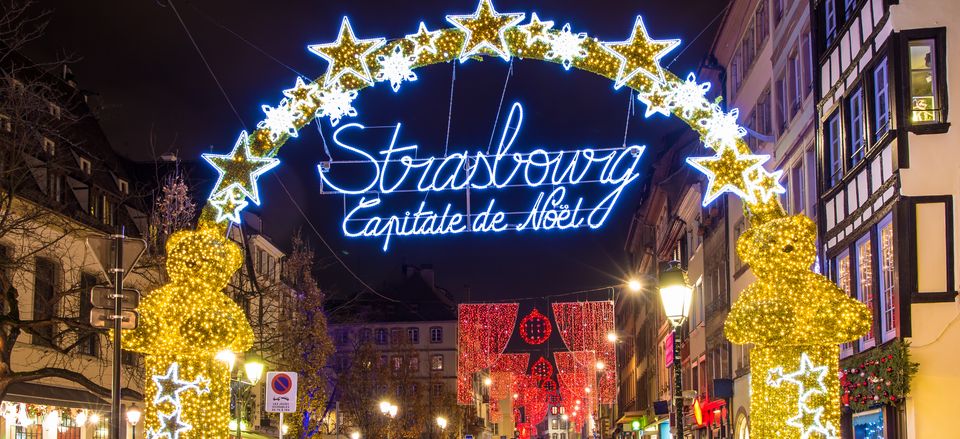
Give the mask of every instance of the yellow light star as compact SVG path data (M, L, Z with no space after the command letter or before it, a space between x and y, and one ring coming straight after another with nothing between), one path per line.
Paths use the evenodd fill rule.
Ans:
M527 46L533 45L536 41L540 41L544 43L549 43L549 37L548 30L553 28L554 24L554 21L541 21L536 12L533 12L529 23L527 24L518 26L518 29L526 36L525 41Z
M244 194L255 204L260 204L257 182L258 177L279 164L279 159L268 157L256 157L251 152L247 134L244 130L238 138L231 152L226 154L214 154L206 153L201 156L220 173L210 197L211 200L216 199L224 192L234 188Z
M757 191L762 202L768 202L774 194L786 194L786 188L780 184L779 180L782 179L783 171L779 170L772 172L767 172L763 167L758 167L753 172L750 179L751 191Z
M421 21L419 24L418 31L414 34L406 35L406 39L412 41L414 44L414 55L419 56L424 51L430 52L432 55L437 53L436 41L440 35L440 30L430 31L426 28L425 23Z
M647 118L654 114L659 113L665 116L670 116L671 107L669 103L671 94L668 90L664 90L660 82L654 83L649 92L639 92L636 98L646 105L644 116Z
M248 202L244 199L244 195L238 190L235 190L236 186L231 186L219 199L211 200L210 203L216 211L215 222L219 223L226 220L239 224L241 221L240 214L242 210L248 206Z
M525 13L498 13L494 8L490 0L480 0L476 10L473 14L465 15L446 15L447 20L466 34L459 58L461 62L483 50L487 50L506 60L511 59L505 35L507 29L516 25L525 17Z
M638 16L629 40L602 43L607 50L620 61L619 67L615 84L615 88L620 88L639 73L647 77L654 82L664 82L664 76L660 61L664 56L680 44L680 39L662 40L655 40L651 39L645 27L642 17Z
M385 38L359 39L355 36L348 18L344 16L337 40L331 43L310 45L307 49L328 61L329 65L325 76L324 85L329 85L348 73L369 84L373 83L367 63L366 57L385 43Z
M298 76L293 88L283 90L282 94L291 100L291 107L298 111L301 117L308 115L312 115L316 108L316 96L319 91L319 87L317 83L313 82L305 82L302 78Z
M736 194L748 202L754 202L753 192L749 190L749 174L757 167L768 160L770 156L762 155L740 154L733 148L729 146L723 146L714 157L689 157L685 160L691 165L707 175L708 181L703 206L707 205L725 192L730 192Z

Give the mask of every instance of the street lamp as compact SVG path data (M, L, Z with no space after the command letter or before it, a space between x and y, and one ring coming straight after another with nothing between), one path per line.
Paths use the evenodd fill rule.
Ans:
M236 362L236 354L228 350L218 352L215 356L215 359L223 362L228 368L230 374L231 382L237 384L237 390L235 396L235 410L236 438L240 439L242 426L241 417L241 385L246 386L248 390L259 382L263 374L265 366L261 359L254 354L247 354L244 361L244 370L246 375L247 381L242 380L239 373L234 377L233 372Z
M667 318L673 326L674 349L673 356L674 381L675 425L674 435L676 439L683 439L683 400L681 379L682 375L680 354L681 350L680 333L679 329L689 315L689 310L692 299L692 288L689 284L686 273L682 269L677 261L672 261L666 269L661 272L659 290L664 311Z
M140 420L142 415L142 411L134 404L128 409L126 413L126 417L128 422L132 427L132 438L135 439L136 437L136 426Z
M354 431L350 433L350 439L360 439L361 436L359 432L358 431Z
M618 341L618 337L616 333L611 331L607 333L606 337L608 342L615 343Z
M436 419L437 424L441 431L441 436L444 436L444 432L448 422L446 418L442 416L438 416Z
M265 366L261 359L256 354L248 354L246 357L244 366L247 378L251 385L256 385L262 377L265 367Z
M628 289L632 292L637 292L641 291L642 287L642 283L637 279L630 279L627 283L627 285Z
M379 403L379 408L382 414L389 417L391 419L395 418L398 413L398 406L395 405L385 400ZM389 439L389 429L387 432L387 438Z

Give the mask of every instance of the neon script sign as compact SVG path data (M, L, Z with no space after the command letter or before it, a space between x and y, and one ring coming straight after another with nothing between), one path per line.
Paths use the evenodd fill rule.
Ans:
M323 184L338 193L359 197L352 208L348 207L342 225L345 236L383 239L382 249L386 251L393 237L458 234L467 232L486 233L514 230L561 230L588 227L595 230L603 225L626 187L639 177L637 167L645 147L636 145L602 149L585 148L574 150L550 151L540 148L527 152L512 151L523 122L523 106L514 102L505 123L495 151L459 152L442 157L417 158L418 145L397 145L401 124L396 125L389 145L375 154L341 141L345 133L367 128L359 123L346 124L334 131L333 140L340 152L353 156L342 162L366 167L371 177L359 183L338 180L331 166L339 161L317 165ZM484 203L479 212L471 213L469 200L462 208L448 202L432 206L425 198L417 205L400 213L383 212L383 196L401 192L436 193L490 191L516 187L535 188L535 194L526 211L509 211L493 197ZM608 188L599 196L573 195L571 188L586 184L596 184Z

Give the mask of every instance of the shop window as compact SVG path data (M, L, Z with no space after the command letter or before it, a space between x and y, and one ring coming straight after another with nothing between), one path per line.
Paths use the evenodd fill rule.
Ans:
M897 328L896 315L896 300L894 276L894 238L892 217L888 216L879 224L879 262L880 266L879 275L880 314L882 341L885 342L895 337Z
M944 45L945 35L945 29L926 29L903 31L904 37L907 42L906 54L908 58L905 63L907 68L909 108L907 116L912 126L918 126L942 124L946 121L946 65Z
M847 101L847 119L850 143L850 162L851 167L860 162L865 157L866 144L863 105L863 89L859 86L849 97Z
M876 143L890 128L891 118L889 100L889 82L887 58L883 58L874 69L872 74L874 94L873 103L873 128L874 134L873 139Z
M857 299L863 303L873 312L875 308L874 304L873 275L872 263L873 261L872 244L869 234L857 242L856 246L857 266ZM875 339L872 327L871 330L860 339L860 349L863 350L869 349L875 345Z
M740 414L737 419L736 426L736 439L750 439L748 420L744 414Z
M874 410L858 413L854 413L852 417L852 421L853 439L881 439L887 437L885 432L883 414L881 409Z

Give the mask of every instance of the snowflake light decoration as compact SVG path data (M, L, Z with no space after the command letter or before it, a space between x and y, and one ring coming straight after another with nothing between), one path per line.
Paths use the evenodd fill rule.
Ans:
M696 111L705 110L709 109L709 104L706 98L706 93L710 90L711 86L710 82L698 83L694 73L689 73L685 81L679 83L673 86L670 96L669 104L672 107L681 109L683 117L689 119L693 117Z
M382 68L375 74L375 80L379 82L384 81L389 81L394 92L398 92L402 81L417 81L417 75L411 69L417 59L417 55L404 55L402 45L398 44L390 51L389 55L377 55L376 59Z
M746 130L738 124L737 120L739 116L739 109L734 108L728 114L718 105L714 103L711 107L711 116L700 120L699 123L704 132L703 137L704 143L709 147L716 149L723 147L736 147L736 141L746 135Z
M564 68L568 71L574 60L582 58L588 55L587 51L583 48L583 42L587 39L587 34L583 32L575 34L571 33L571 24L565 24L560 32L551 36L549 42L551 49L544 55L548 59L559 59Z
M352 106L352 102L357 96L356 90L345 90L341 87L336 85L320 91L318 97L320 101L318 112L318 117L329 117L332 126L337 126L341 118L345 116L354 117L358 114L356 109Z
M290 137L296 138L299 134L295 123L299 116L297 111L291 107L288 99L283 99L277 107L272 107L268 105L262 105L262 109L267 117L264 120L258 123L257 127L261 129L266 129L269 133L270 140L276 142L281 136L285 134Z

